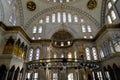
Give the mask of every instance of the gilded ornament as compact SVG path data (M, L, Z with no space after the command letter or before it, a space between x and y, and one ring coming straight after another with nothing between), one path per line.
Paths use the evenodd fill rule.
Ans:
M28 2L27 3L27 9L31 11L34 11L36 9L36 5L35 2L31 1L30 1Z
M95 0L90 0L87 4L87 8L92 10L93 9L97 6L97 1Z

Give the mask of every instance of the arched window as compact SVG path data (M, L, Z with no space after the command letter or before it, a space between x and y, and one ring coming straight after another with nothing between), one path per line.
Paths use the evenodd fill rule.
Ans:
M71 45L71 42L69 41L66 42L68 43L66 44Z
M31 76L31 73L27 73L26 79L27 78L29 80L30 80Z
M84 36L84 39L87 39L87 36Z
M39 36L38 39L39 40L42 38Z
M64 58L64 54L61 54L61 58Z
M41 25L38 29L38 33L42 33L42 27Z
M54 58L57 58L57 56L58 55L54 54Z
M81 23L84 23L84 19L82 17L80 20Z
M57 14L57 20L59 24L61 21L61 13L59 11Z
M68 76L68 80L74 80L73 75L73 73L69 73Z
M9 19L9 23L10 21L12 24L13 20L13 15L10 15Z
M103 80L102 74L100 70L98 73L97 71L97 76L99 80Z
M72 58L72 53L70 51L68 54L68 58Z
M93 39L93 37L94 36L90 35L90 39Z
M60 46L64 46L64 41L63 43L62 41Z
M36 60L38 60L40 55L40 49L38 47L36 50Z
M46 16L46 23L49 23L50 21L50 17L48 16Z
M112 20L115 20L116 19L116 15L114 11L115 10L111 10L111 14Z
M14 19L13 24L15 26L17 22L16 23L16 19Z
M78 22L78 16L76 15L74 15L74 22Z
M51 27L53 24L54 28L56 24L64 23L71 24L71 23L75 24L76 27L80 27L81 29L78 30L83 32L82 34L82 38L87 39L85 38L92 39L93 39L93 36L91 36L93 31L92 30L93 27L91 27L95 25L93 24L89 21L86 21L88 20L84 17L80 17L82 16L76 12L77 13L74 13L70 11L59 11L57 12L51 12L46 15L42 16L40 16L42 17L38 20L39 24L34 26L31 31L31 33L34 33L31 35L31 39L34 40L39 40L43 38L45 36L41 34L43 33L41 32L44 32L44 28L46 25L46 28L49 23ZM66 45L62 43L59 45L63 46ZM88 34L91 32L91 33L89 36ZM108 18L112 18L111 16ZM69 26L65 26L63 27L67 27ZM55 1L59 2L57 0ZM114 12L111 13L114 14ZM110 13L109 15L111 15Z
M88 32L92 32L91 27L89 24L87 27Z
M56 21L56 14L54 12L52 15L52 22L55 23Z
M104 58L105 56L103 50L101 48L100 53L101 58Z
M108 80L110 80L110 75L108 71L105 71L105 75Z
M92 51L94 60L98 60L96 48L94 47L93 46Z
M115 12L114 3L117 1L115 0L108 0L107 2L107 6L106 9L107 7L106 12L107 13L106 17L109 24L113 23L116 19L117 17Z
M43 23L43 19L40 19L39 23L42 24Z
M86 30L85 25L82 25L82 32L86 32Z
M92 74L93 80L95 80L95 73L93 71Z
M33 55L33 49L31 48L29 52L29 61L32 61Z
M87 46L87 48L85 48L86 56L87 60L91 60L90 50Z
M35 37L32 37L32 40L35 40Z
M33 76L33 80L38 80L38 73L34 73Z
M37 33L37 27L35 25L33 28L33 33Z
M63 12L63 23L66 23L66 12Z
M112 23L112 20L110 16L108 15L107 17L109 25L110 24Z
M109 10L112 6L112 3L110 2L108 2L108 8Z
M51 80L58 80L58 74L57 73L53 73L53 79Z
M74 1L78 1L76 0L46 0L49 2L60 3L66 3Z
M72 22L72 18L71 13L68 13L68 22L71 23Z

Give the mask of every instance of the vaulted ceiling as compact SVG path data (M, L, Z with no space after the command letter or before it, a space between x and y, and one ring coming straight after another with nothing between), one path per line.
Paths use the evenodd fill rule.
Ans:
M85 21L84 25L88 25L92 26L93 31L94 32L90 34L94 36L95 36L99 30L102 24L103 24L102 21L103 17L101 17L104 12L104 9L105 5L103 5L103 4L105 0L0 0L0 20L4 22L6 25L14 25L21 26L29 36L30 37L34 36L32 34L31 36L34 25L35 26L42 26L42 29L43 33L35 36L42 36L42 38L51 38L51 37L55 32L61 30L59 29L63 29L63 27L60 27L64 25L64 29L65 29L72 34L74 38L82 38L81 36L82 34L80 29L81 23L78 21L77 24L74 22L70 23L66 21L67 22L61 22L63 21L56 23L42 23L41 25L40 20L42 20L45 22L47 16L49 16L49 18L52 22L52 17L53 13L57 15L59 11L60 14L67 14L71 13L73 16L76 15L78 16L78 20L81 19L84 19ZM11 15L14 15L14 17L16 20L17 21L12 21L9 20ZM61 19L62 19L65 17L63 16ZM14 23L12 24L11 22L12 22Z

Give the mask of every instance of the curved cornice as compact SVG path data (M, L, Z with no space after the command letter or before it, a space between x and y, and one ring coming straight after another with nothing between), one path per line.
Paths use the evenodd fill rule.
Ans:
M30 26L33 21L34 21L43 14L47 13L48 12L55 11L53 10L61 9L61 7L62 6L53 6L55 7L51 7L43 10L34 15L25 25L25 30ZM100 25L98 21L97 23L97 20L87 13L83 11L78 8L77 8L70 6L66 6L62 7L62 8L67 10L71 10L75 12L77 12L85 16L87 16L98 28Z
M102 2L101 11L101 26L100 24L101 28L104 24L105 22L105 17L106 5L107 0L103 0Z
M49 39L33 40L30 39L30 38L23 29L19 26L14 26L16 27L12 26L7 26L1 22L0 23L0 28L4 29L6 31L16 31L21 32L26 39L31 43L35 43L46 42L51 42L51 40ZM72 41L80 41L93 42L97 40L106 30L111 29L120 29L120 23L118 24L112 24L104 25L101 29L97 34L94 39L75 39Z

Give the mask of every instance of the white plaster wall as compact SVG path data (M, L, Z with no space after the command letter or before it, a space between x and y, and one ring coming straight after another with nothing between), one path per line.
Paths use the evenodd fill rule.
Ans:
M4 23L7 25L12 25L8 20L10 15L12 14L12 10L10 6L7 1L8 0L1 0L1 1L4 6L3 5L4 11Z
M0 56L3 52L4 47L5 43L4 36L2 29L0 27Z
M0 21L4 21L4 11L2 2L0 0Z
M23 67L24 60L23 62L23 60L16 57L12 57L10 64L10 66L11 68L14 64L15 65L16 70L18 66L21 70Z

